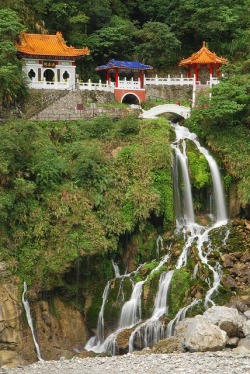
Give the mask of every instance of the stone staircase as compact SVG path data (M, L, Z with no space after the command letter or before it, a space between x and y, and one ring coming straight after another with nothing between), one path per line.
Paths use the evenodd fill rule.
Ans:
M80 91L69 91L66 95L62 97L58 100L54 102L46 108L41 111L31 118L31 120L52 120L69 119L73 119L80 118L83 112L86 108L83 107L84 110L77 110L77 106L82 103L82 99ZM88 108L88 112L92 110Z

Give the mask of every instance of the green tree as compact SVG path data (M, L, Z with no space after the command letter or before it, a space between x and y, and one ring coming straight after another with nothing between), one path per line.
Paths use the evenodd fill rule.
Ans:
M0 105L3 107L9 106L13 103L19 100L24 97L25 91L25 83L22 75L21 64L18 60L16 56L16 50L14 42L17 37L24 28L23 24L20 21L17 14L13 11L8 9L0 9L0 17L1 21L0 26Z
M134 42L133 35L136 30L135 25L131 21L123 19L117 16L113 16L108 26L106 26L91 35L88 40L88 45L92 51L92 55L95 57L99 64L104 63L108 60L112 58L119 59L129 59L133 53L134 49Z
M163 23L157 22L146 22L140 30L136 32L136 36L138 41L135 49L137 56L141 59L146 63L153 65L156 69L160 70L164 69L172 64L175 64L177 61L178 52L180 47L180 43L175 36L170 30L168 26Z

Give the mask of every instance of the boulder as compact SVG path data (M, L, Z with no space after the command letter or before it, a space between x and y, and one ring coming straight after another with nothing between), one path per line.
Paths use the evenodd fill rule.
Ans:
M153 346L152 349L152 353L160 354L179 353L183 353L184 351L183 342L183 338L175 336L171 336L173 337L170 337L160 341Z
M232 347L237 347L239 340L239 338L237 337L230 337L232 338L228 338L227 345L226 343L227 347L234 348Z
M209 323L217 325L221 329L225 331L229 337L237 336L239 337L243 337L243 325L245 321L245 317L239 314L238 310L233 308L229 308L224 306L214 306L204 312L203 316Z
M243 346L250 350L250 336L246 336L248 337L239 340L238 347Z
M188 327L190 326L188 325L192 322L193 318L186 318L182 320L177 323L175 327L175 335L181 337L179 336L184 336Z
M243 333L245 337L250 336L250 320L248 320L244 322L243 327Z
M245 311L244 314L246 318L250 320L250 309L249 309Z
M250 349L246 348L248 347L243 346L239 346L231 350L235 353L242 354L244 355L247 354L250 354Z
M194 317L188 327L184 336L184 341L183 343L184 347L187 351L194 352L217 351L222 350L226 345L227 340L227 336L226 332L222 330L217 326L208 322L203 316L198 315Z

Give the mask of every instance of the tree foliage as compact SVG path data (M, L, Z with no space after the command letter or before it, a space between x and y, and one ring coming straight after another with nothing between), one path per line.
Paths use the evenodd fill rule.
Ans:
M0 17L1 21L0 26L0 107L4 107L8 106L19 99L24 96L25 90L25 83L22 76L21 67L19 62L16 57L16 49L14 43L16 38L24 27L18 18L17 14L13 11L8 9L0 9Z
M138 119L132 118L115 121L103 117L84 122L46 123L19 122L7 124L0 127L0 226L1 233L0 244L0 259L8 260L12 264L18 264L18 273L28 281L46 282L48 287L52 287L57 278L77 257L118 251L119 237L125 233L135 233L139 230L143 231L152 212L165 217L166 227L172 221L173 207L172 186L170 177L158 179L161 172L170 175L171 159L171 150L168 143L168 127L165 121L163 126L161 121L138 125ZM103 126L98 131L98 125L102 122L106 124L106 133ZM166 210L163 201L169 204ZM164 186L167 180L168 187Z

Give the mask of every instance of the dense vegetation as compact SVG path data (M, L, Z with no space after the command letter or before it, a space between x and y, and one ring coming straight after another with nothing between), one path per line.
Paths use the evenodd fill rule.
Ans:
M171 149L168 142L169 128L165 120L145 124L129 117L115 122L108 118L97 119L87 122L57 123L52 126L48 123L17 123L0 127L0 224L1 230L0 249L0 260L8 260L13 270L30 282L51 286L56 278L60 276L77 257L96 254L102 255L112 252L117 252L119 237L125 234L129 235L142 232L146 229L145 225L152 215L159 217L164 216L164 228L171 226L173 221L173 203L171 175Z

